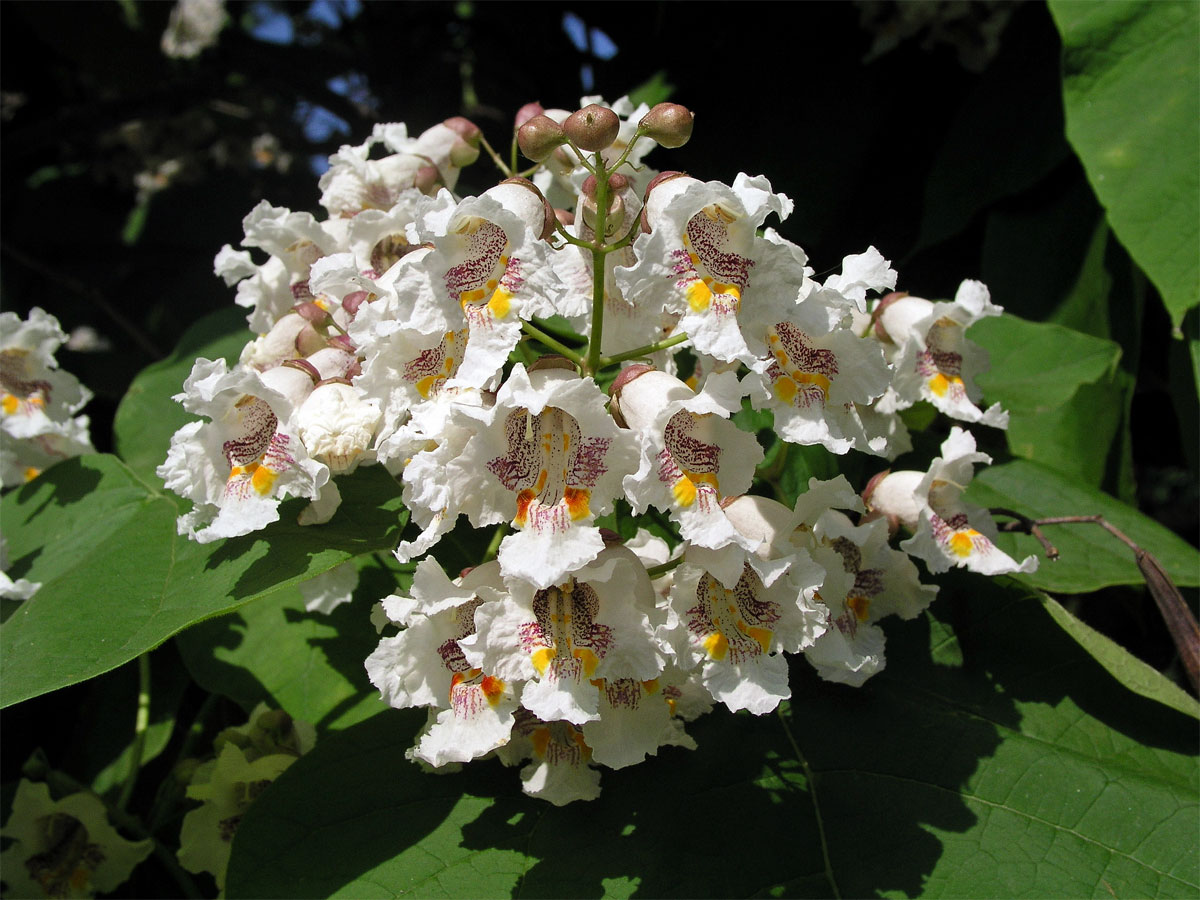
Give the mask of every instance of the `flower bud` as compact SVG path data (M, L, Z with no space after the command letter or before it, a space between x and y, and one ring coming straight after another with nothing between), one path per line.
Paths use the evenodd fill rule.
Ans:
M620 125L619 117L613 110L595 104L591 104L570 115L563 124L562 129L566 136L581 150L589 152L599 151L611 146L616 139Z
M665 148L676 148L686 144L693 132L694 114L686 108L678 104L663 102L653 107L639 122L639 131Z
M370 301L370 292L363 290L348 293L342 300L342 308L352 317L355 315L362 304Z
M544 115L545 111L540 102L534 101L522 106L517 112L514 119L514 130L520 129L526 122L535 117Z
M466 140L460 137L454 141L450 149L448 158L451 165L457 168L462 168L475 162L479 158L480 150L478 146L473 146Z
M873 518L883 516L888 518L890 527L893 520L915 531L924 505L917 497L917 489L925 477L925 473L908 470L881 473L882 477L873 478L868 484L863 496L864 502Z
M893 304L909 296L907 292L899 292L895 291L883 296L871 314L874 321L874 329L876 337L883 341L893 341L882 321L883 312Z
M441 184L441 174L435 165L426 165L419 168L414 178L414 186L424 194L432 196Z
M354 469L363 453L369 447L381 418L381 413L376 403L364 399L352 386L336 381L326 381L315 389L299 408L294 419L298 435L312 457L326 464L334 476Z
M621 196L617 194L612 194L609 199L608 208L605 220L605 237L610 237L622 227L625 219L625 205ZM590 197L585 194L579 205L582 215L584 224L595 233L595 225L598 206L594 197Z
M559 223L565 227L572 225L575 219L574 215L571 211L555 207L554 212Z
M548 239L556 231L557 215L538 187L529 179L518 176L513 176L503 180L500 184L517 184L527 189L537 196L543 207L544 214L542 231L539 236L542 240Z
M469 145L477 149L480 145L482 134L480 128L468 119L461 116L457 116L446 119L443 124L455 132Z
M620 372L610 388L611 397L610 411L619 424L637 431L644 431L650 428L659 414L672 401L695 397L694 392L681 381L673 376L644 364L633 364Z
M517 136L518 145L523 155L535 162L542 162L554 152L566 139L561 126L546 116L538 115L529 119L518 129Z

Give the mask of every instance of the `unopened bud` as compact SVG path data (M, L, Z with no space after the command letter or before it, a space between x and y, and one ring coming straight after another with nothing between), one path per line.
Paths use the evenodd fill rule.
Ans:
M537 196L542 205L544 213L542 232L539 236L542 240L548 239L556 230L557 217L554 210L540 190L533 182L526 178L518 176L513 176L503 180L500 184L517 184L527 189Z
M544 115L537 115L525 122L518 130L517 137L518 145L523 155L535 162L542 162L554 152L566 139L561 125Z
M459 136L454 142L449 152L449 163L459 169L472 164L479 158L480 150L478 145L473 146L466 140Z
M414 186L423 193L429 195L433 195L441 183L441 176L439 171L436 166L430 165L420 166L414 178Z
M315 325L322 325L327 323L330 317L328 311L313 301L306 301L296 305L293 310L307 321Z
M874 330L876 335L880 340L887 341L892 340L881 320L882 315L885 309L892 304L908 296L908 292L892 292L882 297L873 311L872 318L874 321Z
M544 115L545 111L540 102L535 101L523 105L517 112L514 119L514 130L518 130L527 122L533 118L539 116Z
M480 128L467 118L459 116L446 119L443 124L455 132L468 144L477 149L480 145L482 134Z
M573 213L568 210L560 208L555 208L554 211L556 217L559 223L565 227L573 224L575 219Z
M303 327L295 337L294 345L297 353L304 358L328 346L328 339L310 323Z
M615 194L610 196L605 221L604 237L609 237L622 227L625 217L625 205L621 196ZM594 197L585 196L579 205L585 225L594 232L598 207Z
M532 372L544 370L553 370L557 369L575 371L577 366L565 357L557 354L549 354L541 357L528 366L527 372Z
M616 139L620 125L619 117L613 110L595 104L591 104L570 115L561 128L568 138L581 150L589 152L599 151L611 146Z
M693 132L694 114L682 105L664 102L653 107L639 122L639 131L665 148L676 148L686 144Z
M368 291L360 290L346 295L342 301L342 307L351 317L355 316L358 310L362 304L369 301L371 295Z

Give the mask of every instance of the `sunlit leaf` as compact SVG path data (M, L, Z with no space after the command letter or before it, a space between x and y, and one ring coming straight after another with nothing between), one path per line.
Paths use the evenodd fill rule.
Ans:
M198 357L235 361L250 337L245 324L245 311L239 307L229 306L200 320L187 331L170 357L146 367L135 377L117 409L113 427L116 452L135 474L154 485L160 484L154 471L166 458L171 436L181 427L197 418L170 398L182 391L184 382Z
M982 469L968 488L967 499L983 507L1004 507L1033 518L1102 515L1136 543L1153 554L1178 586L1200 586L1200 554L1177 535L1125 504L1100 491L1086 487L1034 462L1018 460ZM1114 584L1143 584L1143 578L1130 549L1096 524L1046 526L1044 532L1061 553L1057 562L1043 559L1036 573L1014 576L1031 586L1057 593L1086 593ZM1043 551L1036 539L1023 534L1000 534L997 545L1016 558Z
M98 675L131 660L187 626L327 570L351 557L394 546L402 523L399 487L382 467L365 468L340 482L344 505L328 525L304 528L294 523L306 501L290 501L281 507L281 520L261 533L202 546L176 534L176 500L148 486L115 456L91 455L62 462L1 500L12 576L43 583L40 591L13 611L0 630L0 692L4 706Z
M1195 50L1200 43L1200 6L1191 2L1151 2L1147 0L1107 0L1103 2L1070 2L1052 0L1050 8L1063 40L1064 92L1068 138L1081 159L1115 233L1158 288L1176 327L1186 311L1200 302L1200 175L1200 61Z

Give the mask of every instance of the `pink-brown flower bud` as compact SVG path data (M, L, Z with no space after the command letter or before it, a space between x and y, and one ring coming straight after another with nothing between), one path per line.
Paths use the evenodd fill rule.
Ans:
M682 105L664 102L653 107L639 122L639 131L665 148L677 148L687 143L692 133L694 121L694 114Z
M591 104L570 115L563 124L562 129L566 136L581 150L588 152L600 151L612 145L616 138L620 127L620 119L612 109L595 104Z
M544 115L538 115L529 119L518 129L517 136L518 145L523 155L535 162L542 162L554 152L566 139L561 125Z
M423 193L429 195L433 195L441 184L441 176L439 171L435 165L426 165L419 168L414 179L414 186Z
M446 119L442 124L454 131L467 143L477 149L480 145L482 134L481 129L470 120L460 115Z

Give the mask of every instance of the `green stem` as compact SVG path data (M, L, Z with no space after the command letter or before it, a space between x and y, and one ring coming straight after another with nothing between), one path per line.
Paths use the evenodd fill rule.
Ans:
M609 356L601 357L599 361L600 369L605 367L632 359L647 357L658 351L677 345L686 341L689 336L685 333L680 333L669 338L641 347Z
M654 579L673 570L683 561L683 557L679 556L664 563L648 568L647 573L650 578Z
M596 152L596 211L593 232L594 238L591 249L593 268L593 298L591 327L585 373L594 376L600 367L604 309L605 257L603 249L606 232L609 197L609 173L606 169L601 154Z
M776 712L788 740L803 770L807 783L809 795L813 805L824 865L824 873L831 889L831 896L838 900L842 899L833 872L823 820L819 805L813 773L796 740L784 716L782 706L776 706Z
M511 177L512 171L516 168L515 151L515 136L514 139L514 160L512 168L509 167L487 141L481 133L480 137L481 145L506 178Z
M579 353L527 321L522 321L522 331L541 342L556 352L570 360L578 367L583 367L583 358Z
M139 774L144 753L150 714L150 673L149 653L143 653L138 658L138 673L139 685L134 730L134 736L128 773L115 807L122 812L128 807Z
M483 559L484 563L493 560L497 557L500 544L508 532L508 527L504 524L500 524L494 531L484 555Z

